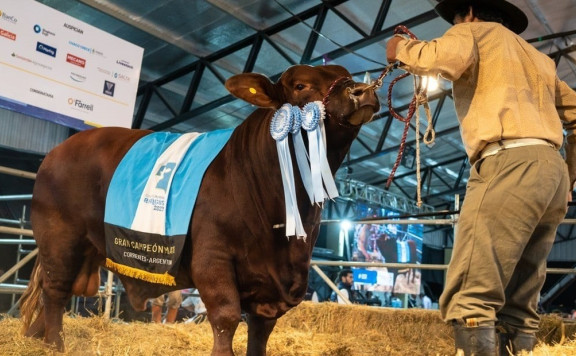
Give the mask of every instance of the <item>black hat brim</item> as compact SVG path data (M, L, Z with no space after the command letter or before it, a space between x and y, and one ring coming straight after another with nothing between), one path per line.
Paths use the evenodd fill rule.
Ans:
M525 13L518 7L504 0L483 0L481 5L493 8L502 12L508 22L510 30L518 34L522 33L528 27L528 19ZM443 19L452 24L453 24L455 14L455 10L463 5L469 4L471 0L443 0L435 8L435 10Z

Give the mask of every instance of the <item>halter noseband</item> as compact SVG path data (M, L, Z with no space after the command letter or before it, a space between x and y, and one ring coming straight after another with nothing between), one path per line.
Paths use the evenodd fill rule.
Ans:
M337 79L330 85L329 89L326 94L322 100L322 104L326 107L329 102L328 96L329 97L337 85L348 80L352 82L352 79L348 77L344 76ZM326 119L333 119L335 123L343 127L347 128L354 129L358 128L364 124L362 123L354 125L346 121L343 122L339 120L334 119L330 113L326 109ZM367 90L372 88L364 88L363 92Z

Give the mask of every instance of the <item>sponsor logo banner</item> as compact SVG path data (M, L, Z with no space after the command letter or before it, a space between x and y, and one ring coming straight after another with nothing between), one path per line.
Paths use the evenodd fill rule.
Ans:
M56 56L57 49L53 47L48 45L41 42L37 42L36 49L36 51L40 52L53 57L57 57Z
M16 40L16 34L13 33L9 31L5 30L1 28L0 29L0 36L3 37L7 38L14 41Z
M74 107L72 108L78 109L82 111L86 111L93 112L94 110L94 104L89 104L79 99L72 98L68 98L68 104L72 106Z
M37 24L35 25L34 25L33 29L35 33L44 35L45 36L55 36L55 33L51 31L41 27L41 26Z
M68 29L72 30L77 33L82 34L84 33L84 30L80 28L65 22L63 26Z
M16 58L25 62L33 64L47 70L52 70L52 67L34 60L30 59L30 58L19 55L14 52L10 55L14 58Z
M34 88L30 88L30 92L37 94L39 94L53 99L54 97L52 93L46 92L46 91Z
M94 26L90 25L45 5L45 1L33 0L0 0L0 107L81 130L89 127L108 126L131 127L134 113L143 49Z
M68 53L67 56L66 60L67 62L78 66L84 68L86 63L86 60L82 58L76 56L72 54Z
M127 68L132 69L133 69L133 65L129 64L131 63L125 60L117 60L116 63Z
M114 96L115 84L116 83L112 82L106 80L105 79L103 92L105 95Z
M75 81L78 82L82 82L86 81L87 77L83 75L73 72L70 73L70 78Z
M15 24L19 21L18 20L14 15L11 15L7 13L4 11L0 10L0 19L11 23Z

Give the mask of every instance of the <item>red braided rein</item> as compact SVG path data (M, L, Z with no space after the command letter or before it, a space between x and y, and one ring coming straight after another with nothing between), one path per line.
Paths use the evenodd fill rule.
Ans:
M387 189L390 187L396 171L401 162L406 143L407 136L409 129L410 122L417 108L417 101L418 93L425 93L426 89L421 87L421 81L418 81L413 97L409 105L406 117L403 117L394 110L392 103L392 91L395 84L399 81L409 76L411 73L405 73L400 75L390 82L387 99L389 110L393 117L400 121L405 123L397 157L386 184ZM394 29L394 34L406 34L412 39L418 39L406 26L400 25ZM379 80L390 71L387 67L378 79Z

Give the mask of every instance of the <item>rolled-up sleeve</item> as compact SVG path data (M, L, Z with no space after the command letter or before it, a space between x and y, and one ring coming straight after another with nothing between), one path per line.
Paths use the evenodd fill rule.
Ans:
M402 68L411 73L418 75L439 75L451 81L459 79L464 72L474 63L476 57L475 52L475 42L469 26L460 25L456 25L451 28L441 37L431 41L425 41L406 39L398 42L396 49L396 57L401 63Z

